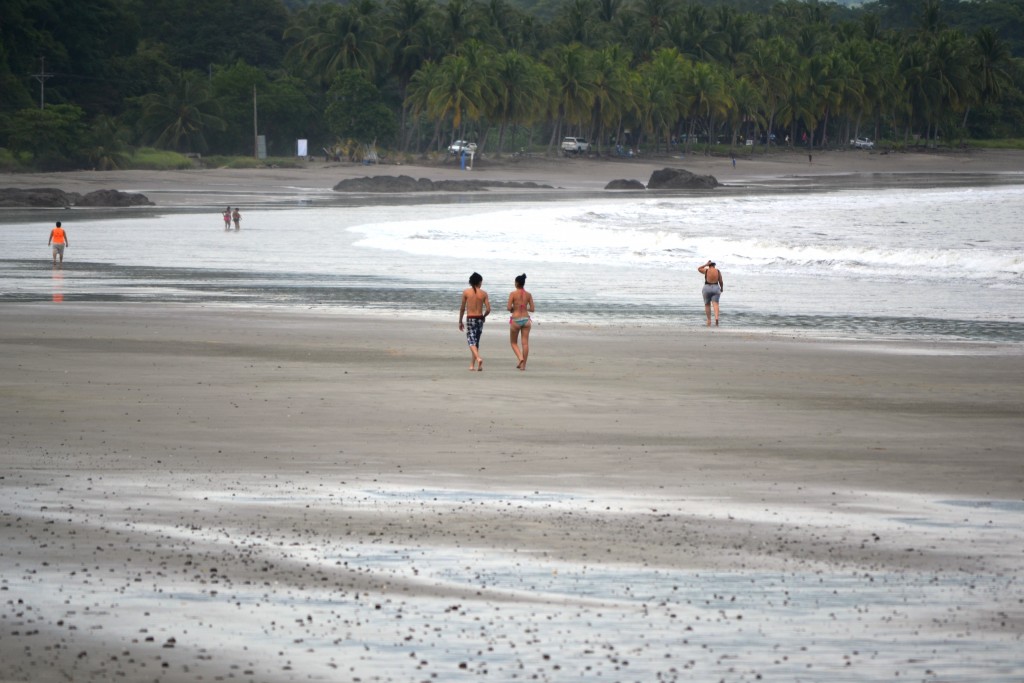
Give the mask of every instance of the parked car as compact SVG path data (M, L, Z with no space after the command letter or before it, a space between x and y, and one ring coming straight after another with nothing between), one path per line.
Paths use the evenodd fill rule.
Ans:
M448 148L449 155L457 155L463 153L475 153L477 149L477 145L476 143L463 140L455 140Z
M864 149L873 149L875 145L873 141L865 137L851 139L849 144L855 148Z
M586 139L574 137L564 137L561 143L561 148L564 154L573 154L588 153L590 150L590 144Z

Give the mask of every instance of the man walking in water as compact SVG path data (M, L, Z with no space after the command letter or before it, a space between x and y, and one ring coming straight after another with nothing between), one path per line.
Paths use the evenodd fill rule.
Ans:
M713 304L715 326L719 326L719 302L721 293L724 291L724 282L721 271L717 269L715 262L710 260L705 264L697 268L704 275L705 281L702 291L706 316L707 320L706 326L711 327L711 310Z
M482 277L479 273L474 272L469 279L470 288L463 290L459 316L459 329L466 331L468 345L472 356L469 371L482 371L484 362L479 353L479 346L484 320L491 311L491 306L487 292L481 289ZM465 315L466 320L464 325L463 319Z
M48 246L52 245L53 266L57 265L59 256L61 266L62 266L65 247L69 245L68 237L66 232L62 227L61 221L57 221L55 226L51 231L48 241Z

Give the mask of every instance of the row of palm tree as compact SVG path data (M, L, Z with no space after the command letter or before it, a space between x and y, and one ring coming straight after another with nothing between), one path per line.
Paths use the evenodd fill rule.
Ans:
M857 23L830 24L827 5L781 2L773 13L761 17L721 6L711 11L697 5L682 7L669 0L569 0L556 20L543 27L497 0L481 3L453 0L442 8L426 0L393 0L383 8L372 0L361 0L351 5L317 4L303 10L285 36L295 42L289 56L294 67L327 85L343 70L358 69L380 82L390 78L398 87L403 148L439 148L448 139L471 137L484 145L496 133L495 151L506 151L509 129L546 130L550 146L562 135L577 134L602 142L651 138L657 143L752 139L777 131L814 147L868 132L875 137L920 135L926 140L960 129L972 108L996 101L1021 73L1006 48L990 29L971 36L941 26L937 0L925 2L917 31L897 34L882 31L876 16L866 15ZM416 122L429 123L426 134Z

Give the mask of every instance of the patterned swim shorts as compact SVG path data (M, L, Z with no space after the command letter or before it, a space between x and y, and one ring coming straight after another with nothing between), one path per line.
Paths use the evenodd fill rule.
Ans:
M482 317L479 318L474 317L466 319L466 333L468 346L474 346L479 347L480 337L481 337L484 320Z

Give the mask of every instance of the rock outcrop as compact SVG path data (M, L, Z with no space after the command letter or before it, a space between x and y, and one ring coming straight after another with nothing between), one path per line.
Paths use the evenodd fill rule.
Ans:
M604 189L609 190L631 190L633 191L646 189L645 185L640 181L633 179L617 179L609 182Z
M73 192L68 193L56 188L0 188L0 207L111 207L150 206L154 204L143 195L136 193L127 193L115 190L97 190L84 195Z
M715 177L708 175L697 175L682 169L665 168L653 172L647 185L648 189L712 189L720 185Z
M417 179L404 175L397 176L377 176L345 179L336 184L332 190L339 192L355 192L400 193L441 191L446 192L472 192L485 191L491 188L516 189L554 189L550 186L531 182L493 181L475 179L434 181L424 178Z
M98 190L88 193L75 202L75 206L86 207L118 207L141 206L150 206L155 205L147 197L139 193L128 193L116 190Z
M33 188L29 189L11 188L0 188L0 207L68 207L74 204L81 196L76 193L67 193L55 188Z

